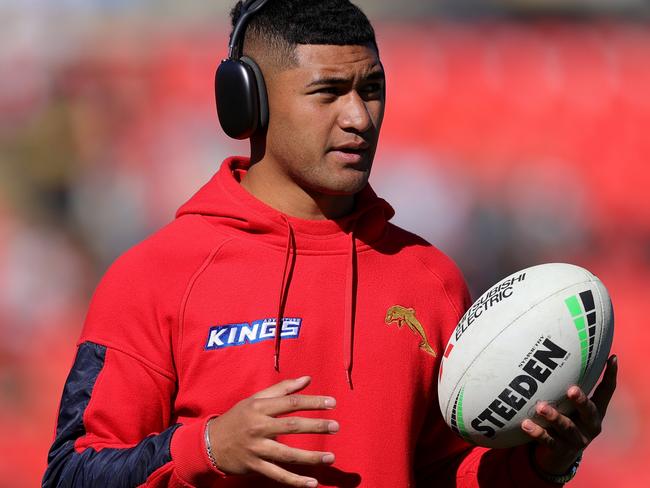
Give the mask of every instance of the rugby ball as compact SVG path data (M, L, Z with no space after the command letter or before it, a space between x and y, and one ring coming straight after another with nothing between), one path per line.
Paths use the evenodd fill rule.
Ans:
M452 430L470 442L487 447L510 447L530 441L519 426L524 419L534 417L536 402L543 400L555 405L563 414L572 411L566 393L570 385L577 385L589 394L604 368L612 343L614 326L612 305L607 290L600 280L584 268L568 264L554 263L531 267L508 276L483 294L467 311L454 330L441 360L438 382L439 405L445 420Z

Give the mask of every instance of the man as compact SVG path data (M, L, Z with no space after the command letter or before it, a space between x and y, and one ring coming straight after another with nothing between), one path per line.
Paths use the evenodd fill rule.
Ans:
M384 112L385 82L374 33L365 15L346 0L271 0L249 21L243 52L258 63L266 83L270 118L251 138L251 158L226 159L216 176L179 210L175 221L118 259L98 286L80 339L78 353L63 393L56 434L44 480L44 486L314 486L365 487L446 486L554 486L544 478L559 481L598 432L615 384L615 359L591 401L575 387L568 392L579 412L573 421L543 403L536 410L551 425L547 430L528 420L522 425L536 445L504 450L474 449L447 429L438 410L435 385L440 351L470 301L464 282L455 265L427 242L387 222L394 212L367 184ZM421 329L400 328L406 309L416 316ZM233 14L234 25L242 11L239 3Z

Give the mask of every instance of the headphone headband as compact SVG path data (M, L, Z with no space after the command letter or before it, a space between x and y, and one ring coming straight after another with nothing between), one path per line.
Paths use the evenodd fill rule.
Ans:
M228 59L235 60L241 57L243 46L243 36L250 17L259 11L269 0L246 0L242 5L240 17L237 22L234 28L230 39Z

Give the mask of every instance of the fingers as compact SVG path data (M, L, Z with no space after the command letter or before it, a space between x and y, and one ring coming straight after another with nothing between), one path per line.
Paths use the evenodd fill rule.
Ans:
M336 405L336 401L333 397L309 395L293 395L293 393L303 390L310 383L311 379L308 375L297 379L284 380L274 385L251 396L250 398L253 402L253 408L269 416L274 416L304 410L325 410L334 408Z
M318 484L317 480L307 477L297 475L286 470L272 463L260 459L258 463L255 467L256 472L285 485L297 487L307 487L312 488L317 486Z
M602 380L592 395L591 400L595 405L599 413L601 418L605 415L610 401L616 388L618 365L618 359L616 355L612 355L608 360L606 369Z
M300 411L333 409L336 404L335 399L327 396L305 395L298 393L310 384L312 378L304 376L299 378L281 381L239 402L220 416L210 421L210 439L218 439L212 444L214 457L219 461L219 468L226 474L248 474L257 473L289 486L317 486L317 481L312 478L297 475L273 463L314 465L323 464L330 464L334 462L334 454L330 452L308 451L289 447L274 440L277 435L310 433L315 434L333 434L339 430L339 423L333 420L285 416L283 414Z
M602 425L602 421L608 406L616 387L617 365L617 356L611 356L608 361L606 370L603 379L596 389L591 399L577 386L573 386L568 390L567 395L576 408L578 415L578 422L585 433L592 439L601 433Z
M545 445L551 449L555 447L556 442L554 438L548 434L548 432L542 427L531 420L527 419L522 422L522 428L527 435L533 440L540 444Z
M562 414L556 409L544 402L540 402L536 407L536 412L539 417L544 419L548 423L547 434L552 435L556 442L560 442L574 450L582 450L588 445L590 438L574 423L572 419Z
M591 399L577 386L570 387L566 395L576 408L577 414L573 416L574 420L562 414L555 408L545 402L541 402L536 405L536 415L548 423L546 428L541 426L535 421L528 419L522 422L521 427L532 440L536 441L539 447L536 451L537 463L549 473L561 473L566 471L579 455L600 432L603 418L616 387L616 379L618 366L616 355L609 358L606 370L602 380L596 389Z
M325 396L303 395L290 395L276 398L267 398L255 400L254 408L257 408L266 415L274 417L280 415L299 411L314 410L327 410L332 409L336 406L336 402L334 398Z
M290 379L282 381L251 396L251 398L271 398L285 396L303 390L311 381L311 377L307 376L304 376L296 379Z
M309 465L332 464L336 458L332 452L326 452L312 451L294 448L288 446L272 440L266 440L260 449L259 456L264 459L276 463L294 464Z
M585 393L578 386L573 386L568 391L568 397L572 402L575 405L579 421L585 432L590 438L594 438L600 434L602 418L595 403L589 399Z
M273 419L268 427L267 435L272 437L285 434L319 433L322 434L332 434L339 431L339 423L333 420L321 419L314 419L299 417L282 417L284 418Z

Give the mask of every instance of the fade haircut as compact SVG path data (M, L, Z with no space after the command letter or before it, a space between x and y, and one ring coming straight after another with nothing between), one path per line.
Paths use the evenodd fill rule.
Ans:
M297 65L295 50L297 45L315 44L320 45L371 45L378 51L374 30L365 14L348 0L270 0L252 18L246 28L243 53L269 68L267 61L273 64L275 68L288 68ZM232 26L235 26L241 15L242 1L238 1L231 12Z

